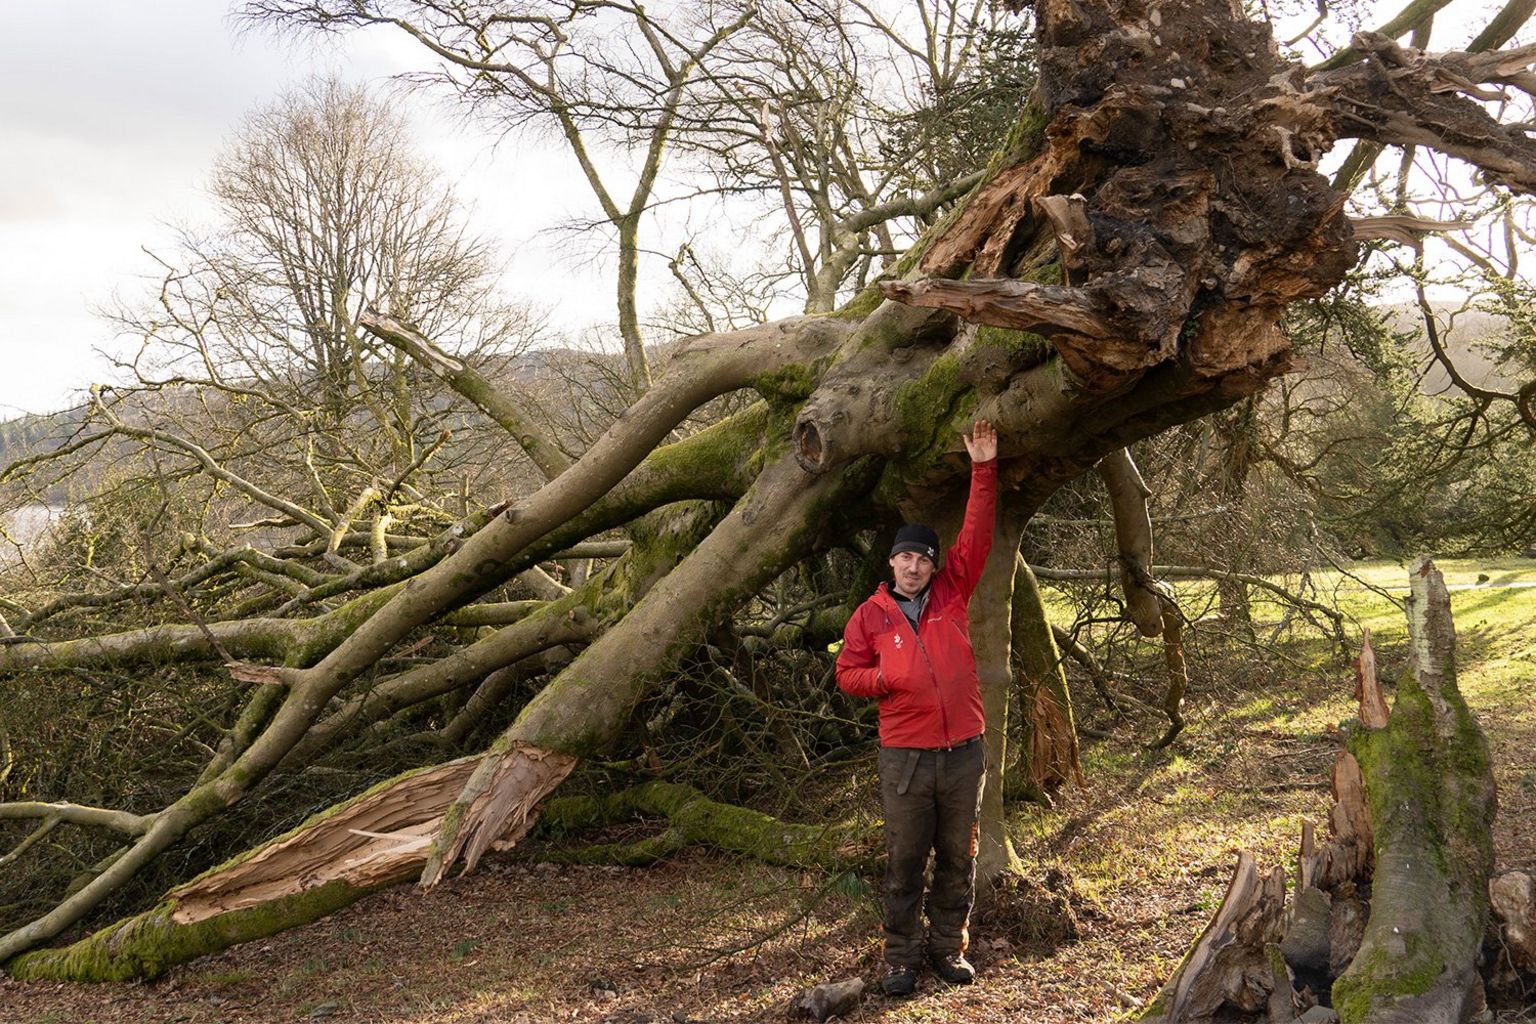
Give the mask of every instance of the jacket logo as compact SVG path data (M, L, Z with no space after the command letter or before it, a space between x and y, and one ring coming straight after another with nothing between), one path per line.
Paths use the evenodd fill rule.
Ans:
M893 642L896 648L900 649L903 643L903 638L901 634L898 633L893 636Z

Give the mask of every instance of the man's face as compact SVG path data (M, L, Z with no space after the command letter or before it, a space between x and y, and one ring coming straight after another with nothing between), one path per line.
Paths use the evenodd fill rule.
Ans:
M889 560L897 590L906 597L916 596L929 582L936 571L934 562L920 552L904 551L892 556Z

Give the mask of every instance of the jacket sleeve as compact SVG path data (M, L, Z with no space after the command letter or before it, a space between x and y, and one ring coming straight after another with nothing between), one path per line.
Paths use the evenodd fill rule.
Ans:
M963 601L968 602L976 587L991 548L994 533L997 486L997 463L995 459L972 465L970 487L962 528L945 560L944 569L959 590Z
M880 673L878 658L864 624L864 617L860 609L849 619L844 632L844 642L836 661L836 679L840 688L851 695L861 697L882 697L888 692L888 688Z

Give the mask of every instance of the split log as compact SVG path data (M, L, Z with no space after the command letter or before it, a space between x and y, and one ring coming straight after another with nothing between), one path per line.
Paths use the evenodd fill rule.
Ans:
M69 977L76 980L115 981L157 977L173 965L315 920L379 888L405 880L421 867L427 842L419 832L399 832L439 818L475 767L473 759L463 759L384 783L175 890L151 910L116 923L66 947L26 953L7 962L7 972L21 979ZM319 863L329 867L330 876L315 886L297 865ZM322 819L336 827L323 830L316 828ZM323 849L313 846L316 837L323 837Z
M1139 1020L1169 1024L1216 1019L1217 1013L1236 1011L1249 1014L1265 1012L1277 987L1269 948L1280 940L1285 906L1285 872L1279 867L1261 876L1251 853L1243 850L1224 899L1215 916L1157 998L1140 1015Z

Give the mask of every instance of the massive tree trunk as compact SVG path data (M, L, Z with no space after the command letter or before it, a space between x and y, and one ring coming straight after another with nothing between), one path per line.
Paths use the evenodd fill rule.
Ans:
M543 800L581 761L621 740L639 702L721 623L785 570L907 510L939 508L962 490L967 464L957 435L977 415L992 419L1002 437L1001 478L1017 526L1056 489L1129 443L1250 396L1290 365L1289 342L1277 325L1285 305L1332 288L1359 257L1343 198L1312 167L1342 132L1440 147L1480 163L1503 184L1528 191L1536 181L1536 146L1445 89L1518 76L1530 56L1455 63L1455 77L1436 76L1442 60L1377 46L1375 61L1308 76L1278 58L1267 30L1223 3L1149 6L1105 0L1046 0L1036 5L1041 86L976 188L881 281L833 315L799 318L688 342L655 385L576 462L541 461L555 478L522 501L465 523L430 543L304 590L293 604L386 583L393 591L360 597L344 631L306 627L298 641L283 630L243 645L234 626L187 626L185 656L240 658L233 677L262 685L265 706L180 801L131 824L122 856L48 914L0 939L0 961L34 976L85 977L122 973L100 949L142 938L128 973L143 972L322 913L388 881L414 876L429 885L525 833ZM551 678L484 754L403 776L174 891L156 924L109 929L73 951L21 954L60 935L194 827L245 798L339 708L365 709L379 660L402 650L414 635L565 546L654 511L623 566L549 606L571 629L512 625L394 683L396 696L465 688L556 643L591 642ZM691 438L656 447L703 402L748 387L764 401ZM167 651L162 637L95 640L90 656L121 660ZM60 658L60 647L14 642L0 650L3 671ZM664 507L693 497L730 502L723 516L708 506ZM1428 128L1411 121L1422 102L1437 112ZM990 572L1011 574L1013 561L1000 556Z

